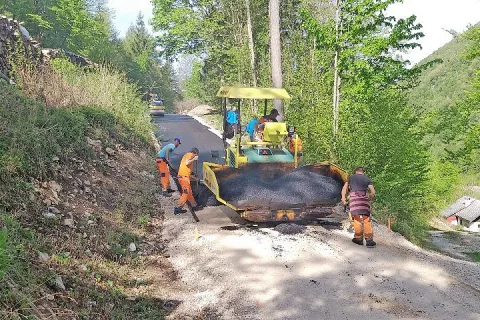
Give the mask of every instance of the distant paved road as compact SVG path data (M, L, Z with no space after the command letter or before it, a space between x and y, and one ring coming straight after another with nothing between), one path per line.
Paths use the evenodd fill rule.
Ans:
M167 114L163 117L154 117L154 121L157 126L156 135L159 141L162 145L172 142L175 137L181 138L181 144L170 158L173 166L178 169L181 158L185 153L190 151L194 147L198 148L200 152L199 159L199 176L202 177L201 166L202 162L216 162L211 157L211 150L218 150L221 158L224 154L224 147L221 139L207 128L191 117L186 115ZM223 158L218 159L223 165Z

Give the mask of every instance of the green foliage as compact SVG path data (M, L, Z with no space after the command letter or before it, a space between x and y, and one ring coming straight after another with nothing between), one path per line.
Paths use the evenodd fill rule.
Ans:
M462 36L466 39L469 40L469 45L465 53L467 59L474 59L478 57L480 57L480 48L478 45L480 42L480 25L477 25L477 26L469 28L469 30Z
M200 62L195 62L192 69L192 73L185 83L185 87L186 89L184 94L186 98L195 98L205 102L208 98L205 93L204 80L202 73L203 66Z
M420 121L418 131L424 135L423 142L428 145L434 157L439 161L455 163L460 172L475 172L479 171L480 155L480 143L478 138L480 134L480 76L477 70L480 68L480 57L475 53L480 44L480 39L477 34L480 26L470 28L465 34L456 38L433 54L429 59L436 58L442 59L443 63L423 73L421 77L420 86L409 93L409 99Z
M125 72L129 80L137 84L139 93L144 94L150 91L159 94L167 105L167 111L173 111L174 102L179 98L171 64L166 62L160 62L155 53L155 38L147 32L142 14L139 16L135 25L131 26L124 40L118 39L111 20L112 14L108 8L105 0L1 0L0 4L0 13L5 12L19 20L25 21L25 26L33 37L41 41L45 47L64 49L85 56L96 62L100 62L121 71Z
M191 53L196 53L204 51L211 46L214 34L222 29L218 21L223 17L218 12L217 2L210 0L196 1L162 0L153 0L154 12L153 23L156 31L160 31L159 43L168 57L180 52Z
M136 96L136 87L127 83L123 75L104 68L87 73L65 61L55 60L53 65L63 76L63 80L69 84L70 93L76 97L75 103L67 108L48 108L34 100L25 98L20 91L4 83L0 83L0 95L4 104L0 111L0 181L2 185L0 189L0 208L10 209L23 198L28 198L32 188L28 183L23 182L25 177L46 178L50 173L52 158L56 156L65 161L72 156L86 157L90 155L86 137L97 138L107 141L114 139L128 145L135 143L149 144L151 123L146 115L146 107ZM56 82L56 86L62 88L60 84Z
M465 252L466 256L467 255L473 260L480 263L480 252Z
M9 256L7 240L7 231L5 228L1 228L0 231L0 279L4 279L3 278L8 271L8 269L11 263L11 257Z
M293 96L300 95L299 100L312 100L307 94L316 98L302 109L301 116L292 115L287 111L288 119L306 131L306 150L314 153L308 157L311 162L323 157L332 160L348 170L360 165L367 167L367 173L373 180L378 193L375 203L375 215L383 220L388 216L395 218L397 230L413 239L419 239L427 221L426 216L421 214L427 189L426 178L428 159L427 152L419 145L420 137L412 130L415 119L408 106L403 89L414 84L419 69L407 69L407 62L399 60L392 52L418 47L416 40L424 35L419 31L421 26L415 23L415 17L396 21L384 14L388 6L399 1L343 1L341 9L341 26L338 38L336 38L332 18L322 22L307 7L301 13L304 25L315 44L316 55L310 60L311 71L304 68L297 77L299 85L290 90ZM332 140L332 104L333 72L327 64L332 61L335 48L339 50L339 72L341 79L340 117L338 139ZM316 64L327 67L319 75L315 69ZM322 99L318 95L327 97Z
M39 279L33 277L27 263L28 253L27 251L32 244L38 241L30 229L23 227L0 209L0 220L5 225L0 230L0 304L2 307L0 310L0 317L7 319L20 319L20 317L15 318L14 314L22 313L24 309L31 309L31 301L27 298L34 295L36 289L38 289ZM18 310L14 313L10 313L7 308L13 306Z

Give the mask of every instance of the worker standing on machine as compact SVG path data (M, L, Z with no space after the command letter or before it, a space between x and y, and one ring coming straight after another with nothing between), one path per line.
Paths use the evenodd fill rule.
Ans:
M259 121L257 116L254 116L252 120L246 125L246 127L245 131L248 132L250 140L250 142L252 142L254 141L255 127L255 126L258 122Z
M194 198L191 186L191 179L198 179L198 177L192 177L192 168L195 161L198 161L199 150L196 148L192 148L192 150L184 155L181 161L180 166L178 172L178 180L181 187L181 196L178 202L178 206L174 208L174 215L181 213L186 212L183 208L187 201L189 202L192 207L194 207L194 210L198 210L199 208Z
M160 176L161 183L162 189L162 195L168 197L172 195L169 193L174 191L170 187L170 180L169 165L170 155L181 143L180 138L175 138L172 143L165 145L160 151L157 155L156 161Z
M228 104L227 111L228 109L227 116L227 123L232 129L235 136L237 134L238 122L238 114L236 108L237 107L232 107L229 105Z
M302 141L298 135L296 133L295 126L294 128L293 126L289 128L288 137L289 135L289 150L292 155L295 156L295 148L296 150L297 160L297 164L299 163L303 154L302 151L303 150Z
M376 242L373 239L373 229L371 223L371 200L375 195L375 190L371 179L365 175L364 167L356 167L354 176L353 174L344 185L341 192L342 196L341 200L345 205L347 204L346 197L348 190L350 195L349 206L349 210L352 217L352 222L355 234L352 240L355 243L359 245L363 245L363 239L365 238L367 247L372 248L376 246Z

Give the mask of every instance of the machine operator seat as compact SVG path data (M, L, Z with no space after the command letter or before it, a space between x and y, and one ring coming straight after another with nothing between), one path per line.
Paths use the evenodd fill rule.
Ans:
M275 145L281 145L283 142L285 137L288 136L288 132L286 127L286 123L282 122L268 122L264 123L265 126L263 132L263 141L271 143Z

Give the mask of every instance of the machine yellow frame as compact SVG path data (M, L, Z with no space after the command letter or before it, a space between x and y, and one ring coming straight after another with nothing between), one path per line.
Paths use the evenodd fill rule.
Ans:
M323 218L333 213L333 206L329 205L311 206L298 206L293 208L283 209L274 209L266 207L260 207L253 205L246 205L239 207L227 201L221 197L219 187L219 182L214 171L224 166L214 163L204 162L202 166L203 170L203 182L212 192L217 200L224 205L239 213L241 217L247 220L256 222L279 221L293 221L316 218ZM328 166L330 173L339 177L343 183L347 181L348 175L343 169L329 162L323 162L316 164L319 166Z
M247 220L256 222L279 221L293 221L325 217L333 213L333 205L328 203L306 204L276 204L237 202L222 198L219 187L222 181L227 176L217 175L220 171L225 170L226 166L214 163L203 162L203 183L215 196L218 201L239 213L241 217ZM237 134L229 147L226 142L226 111L227 99L264 99L265 103L264 115L266 115L267 107L267 100L279 99L286 100L292 99L285 89L269 88L234 87L222 86L216 94L222 99L224 129L223 138L226 154L225 158L227 166L236 168L240 170L248 170L252 167L245 166L248 162L245 149L241 153L241 146L256 146L259 153L263 150L262 146L273 146L277 147L283 144L283 138L289 133L284 123L267 122L263 131L266 141L241 143L241 134ZM328 162L323 162L315 165L321 171L343 183L347 180L347 173L340 168ZM298 140L295 135L295 150L293 154L293 161L279 162L285 164L284 168L289 170L298 166ZM258 165L265 165L277 169L268 162L257 162ZM239 100L238 109L239 115L241 105ZM240 114L238 121L240 124Z

